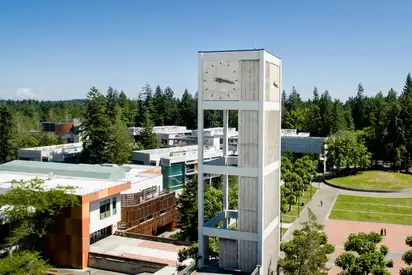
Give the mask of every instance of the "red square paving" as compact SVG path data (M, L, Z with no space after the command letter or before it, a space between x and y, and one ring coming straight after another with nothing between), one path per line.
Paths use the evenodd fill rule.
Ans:
M329 243L335 245L335 251L329 258L333 260L344 251L343 245L350 233L369 232L375 232L380 233L381 228L385 228L387 231L387 236L384 235L382 243L389 247L389 258L394 261L394 268L388 270L393 274L399 274L399 269L405 266L401 259L402 254L410 248L405 243L406 236L412 235L412 226L390 224L366 222L349 221L339 220L328 220L328 221L325 227L325 232L328 236ZM334 267L329 271L329 275L340 273L340 268Z

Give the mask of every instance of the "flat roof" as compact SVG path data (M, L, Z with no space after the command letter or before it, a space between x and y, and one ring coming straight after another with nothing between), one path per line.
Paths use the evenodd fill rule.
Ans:
M67 163L45 162L33 161L15 160L10 162L0 165L0 171L11 173L25 173L39 175L48 175L52 174L58 176L77 178L84 178L108 180L120 180L126 178L126 170L119 167L110 167L98 165L84 164L71 164Z
M44 175L38 175L27 173L23 173L0 171L0 193L8 191L12 186L11 182L14 180L20 181L21 180L30 180L36 178L44 180L45 189L53 189L59 186L70 186L74 187L73 194L81 196L94 193L106 189L125 184L128 182L126 180L120 181L108 181L95 179L77 178L64 177L54 176L50 178Z
M133 238L112 235L90 245L90 252L127 258L147 261L174 266L178 264L178 251L188 246L186 246L152 241Z
M20 152L20 150L39 151L47 150L50 151L50 150L65 149L82 148L83 144L84 143L78 142L80 143L73 143L61 144L57 145L43 146L27 148L23 148L19 149Z

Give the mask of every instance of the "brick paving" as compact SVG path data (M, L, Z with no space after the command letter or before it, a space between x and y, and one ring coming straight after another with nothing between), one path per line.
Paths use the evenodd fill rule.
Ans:
M399 269L406 265L401 261L401 257L404 252L408 250L408 246L404 243L407 236L412 234L412 226L379 223L335 220L328 220L328 221L325 227L325 232L328 236L330 243L336 246L336 250L330 257L329 263L333 263L337 256L344 252L343 245L350 233L369 232L375 232L380 233L380 228L386 228L387 232L387 236L384 236L382 243L389 247L389 253L386 259L390 259L394 260L394 268L390 269L391 274L399 274ZM335 267L328 271L330 275L339 273L339 268Z

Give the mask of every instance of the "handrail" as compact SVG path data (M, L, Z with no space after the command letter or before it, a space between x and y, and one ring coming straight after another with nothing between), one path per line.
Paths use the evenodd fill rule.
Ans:
M252 275L256 275L260 273L260 265L257 265L255 269L251 274Z
M177 274L180 275L188 275L192 273L196 268L196 262L195 260L193 261L181 271Z

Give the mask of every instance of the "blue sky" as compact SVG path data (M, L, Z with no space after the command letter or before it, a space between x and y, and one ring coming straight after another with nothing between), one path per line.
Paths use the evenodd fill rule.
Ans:
M104 90L110 85L119 90L124 90L128 96L135 98L146 82L152 85L170 86L179 97L186 87L194 94L197 86L197 50L209 50L209 37L211 50L254 48L264 48L283 59L283 87L289 93L294 85L303 98L311 96L315 84L320 91L329 90L332 96L342 99L355 95L358 82L363 82L366 95L372 95L381 90L385 93L392 87L399 92L403 87L406 74L412 70L412 16L412 0L387 1L359 0L335 1L331 0L263 1L221 1L159 1L53 0L45 1L1 0L0 5L0 97L7 98L34 96L47 100L83 98L92 85Z

